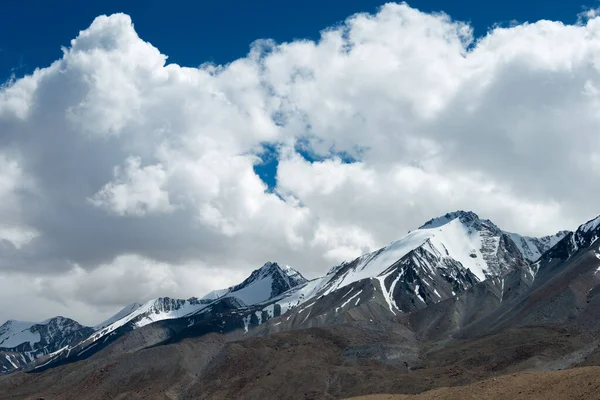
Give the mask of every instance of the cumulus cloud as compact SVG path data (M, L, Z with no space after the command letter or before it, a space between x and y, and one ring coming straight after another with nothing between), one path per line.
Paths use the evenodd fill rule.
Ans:
M127 167L124 174L118 166L114 171L116 182L107 183L104 187L89 200L95 206L105 208L122 216L129 214L142 216L148 212L167 212L172 211L173 207L169 200L169 193L163 187L167 177L162 164L141 167L141 160L135 157L131 157L126 160Z
M287 43L257 40L247 55L226 65L205 64L195 69L167 63L167 56L138 36L128 15L100 16L73 40L60 59L26 77L9 81L0 88L0 278L11 290L0 291L0 303L18 305L0 310L0 318L42 319L60 313L94 324L121 305L162 295L185 297L235 283L268 259L290 264L312 278L335 264L386 244L433 217L457 209L471 209L508 230L537 235L572 227L600 213L595 200L600 191L592 184L600 176L600 19L591 10L574 25L545 21L490 30L484 37L474 39L471 27L444 14L425 14L404 4L387 4L376 13L351 15L343 24L323 30L319 41L299 40ZM277 149L276 187L270 189L253 170L267 156L264 149Z

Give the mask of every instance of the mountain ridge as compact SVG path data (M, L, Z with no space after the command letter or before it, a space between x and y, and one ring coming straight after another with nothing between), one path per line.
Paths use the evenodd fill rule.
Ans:
M33 323L10 320L0 326L0 373L6 373L22 367L40 358L87 337L93 333L94 329L82 325L75 321L61 316L57 316L39 323Z
M326 275L309 281L290 266L280 267L276 262L268 262L254 271L243 282L225 289L213 291L201 298L180 299L158 298L142 304L135 303L124 308L108 320L96 326L95 331L83 340L74 344L82 353L97 344L101 339L107 343L129 332L160 321L185 318L190 325L211 319L216 310L232 310L220 331L241 329L244 333L272 319L295 310L310 309L312 305L304 306L311 299L319 300L337 292L323 307L336 310L323 319L331 322L339 320L338 310L345 310L352 305L372 304L363 297L370 292L377 309L387 308L387 316L376 310L377 318L387 318L419 310L453 297L488 279L500 277L513 271L525 274L532 280L537 271L531 268L523 250L513 240L511 234L504 232L489 220L479 218L475 213L468 211L456 211L428 221L418 229L380 249L334 267ZM310 322L310 314L297 320L292 318L289 329ZM70 355L71 347L54 350ZM341 290L350 288L343 297Z

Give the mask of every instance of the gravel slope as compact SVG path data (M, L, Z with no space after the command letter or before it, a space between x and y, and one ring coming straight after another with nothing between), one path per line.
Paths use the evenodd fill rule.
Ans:
M444 387L416 395L392 395L386 394L355 397L351 400L455 400L478 399L511 400L559 400L563 399L576 400L595 400L600 399L600 367L584 367L551 372L525 373L511 374L460 387Z

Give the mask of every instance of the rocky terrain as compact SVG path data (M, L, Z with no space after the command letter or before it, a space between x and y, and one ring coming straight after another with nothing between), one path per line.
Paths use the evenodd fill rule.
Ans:
M201 299L180 300L160 298L131 309L129 313L92 329L92 333L15 368L13 373L0 376L0 399L96 399L115 398L130 399L245 398L331 399L373 394L396 395L418 395L422 398L461 398L472 393L477 398L511 398L543 396L552 387L565 398L589 395L598 383L590 373L600 362L600 251L597 240L600 235L600 217L582 225L574 232L562 232L548 239L526 238L517 245L518 235L505 233L491 222L469 212L456 212L431 220L417 230L383 248L331 269L327 275L307 282L298 271L267 262L240 285L210 293ZM589 384L589 392L577 385L559 384L561 373ZM536 259L523 243L533 246L541 253ZM547 383L524 386L537 378ZM498 382L504 382L508 389L502 394Z

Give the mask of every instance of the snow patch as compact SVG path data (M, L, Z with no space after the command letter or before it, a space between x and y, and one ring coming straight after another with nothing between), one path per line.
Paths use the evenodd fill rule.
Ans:
M339 307L342 308L343 308L348 304L355 298L361 294L363 290L361 290L354 295L349 298Z
M392 284L390 287L390 291L388 293L386 289L384 282L388 275L389 276L392 272L387 275L381 277L377 277L381 287L383 296L387 303L391 312L395 315L396 315L396 313L393 308L397 308L393 301L392 296L395 285L398 280L400 275L397 278Z
M426 304L425 300L421 295L419 291L420 287L421 286L417 284L414 289L415 296L416 294L421 300L422 301Z
M18 367L13 361L10 357L9 355L5 355L6 360L9 361L9 362L16 370Z
M262 309L262 311L267 313L268 319L270 319L274 317L274 312L275 304L272 304Z
M244 332L247 333L251 318L251 314L248 315L243 318L244 329Z

